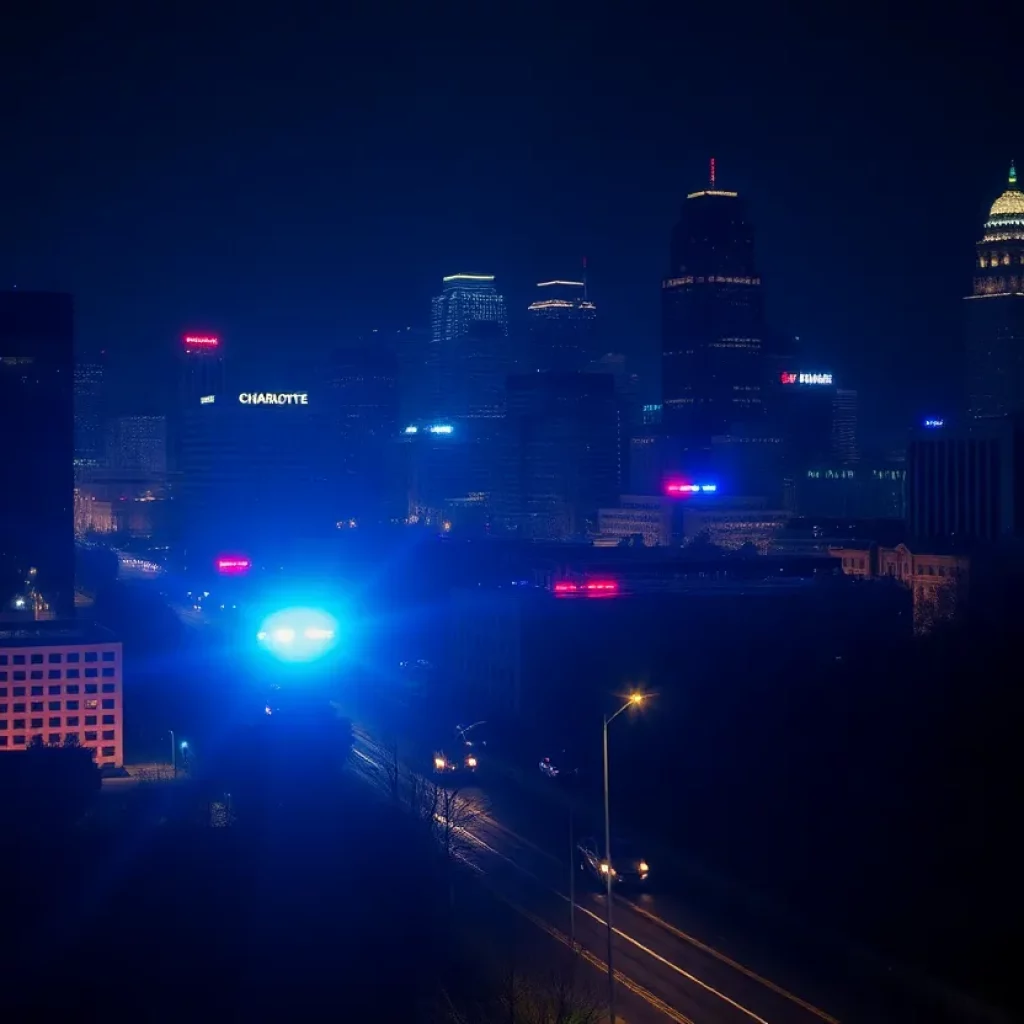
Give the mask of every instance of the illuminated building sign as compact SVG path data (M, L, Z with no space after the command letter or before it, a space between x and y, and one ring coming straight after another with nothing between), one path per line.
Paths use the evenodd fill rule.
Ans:
M214 348L219 345L219 340L216 336L188 335L183 339L187 347L199 347Z
M216 559L215 564L217 571L223 575L241 575L247 573L251 568L252 563L250 559L242 556L221 556Z
M924 427L929 428L940 428L944 426L944 419L940 418L930 418L924 420Z
M833 385L833 375L830 373L804 373L782 372L780 375L780 380L782 384L787 385L797 384L804 385Z
M215 395L209 395L205 396L200 396L200 404L213 404L215 401Z
M614 580L593 580L588 582L580 583L563 581L554 583L553 591L557 595L610 596L619 592L618 582Z
M448 424L431 425L427 429L429 433L447 435L453 433L453 426Z
M702 493L717 493L717 485L708 483L702 484L696 484L677 482L671 482L665 485L665 494L672 495L676 495Z
M410 435L418 433L418 427L414 425L410 425L405 428L404 433Z
M239 398L240 404L255 405L308 405L308 393L240 393Z

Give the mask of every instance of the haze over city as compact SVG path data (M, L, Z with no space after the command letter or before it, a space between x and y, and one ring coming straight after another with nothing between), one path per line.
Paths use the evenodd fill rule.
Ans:
M19 1020L57 1011L157 1021L188 1015L323 1016L435 1022L1006 1022L1022 1013L1011 939L1021 905L1012 810L1021 790L1016 636L1024 559L1024 191L1017 172L1015 55L1003 13L632 9L277 8L146 11L42 6L13 15L0 43L8 132L0 173L0 465L0 855L15 932L2 1008Z

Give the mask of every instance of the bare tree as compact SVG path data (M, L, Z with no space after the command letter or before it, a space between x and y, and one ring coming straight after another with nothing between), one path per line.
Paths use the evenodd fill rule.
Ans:
M602 1001L588 987L579 985L571 974L553 974L538 978L511 969L506 972L491 999L472 1007L458 1005L445 990L441 995L439 1018L448 1024L597 1024L605 1019L606 1011Z
M397 738L389 738L384 745L383 769L388 789L393 800L397 802L400 798L401 780L401 766L399 758Z

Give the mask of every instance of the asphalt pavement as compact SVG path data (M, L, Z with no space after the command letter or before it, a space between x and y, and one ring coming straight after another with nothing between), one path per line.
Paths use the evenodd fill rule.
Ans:
M657 898L657 864L652 863L651 892L632 896L614 893L612 911L614 934L612 961L618 976L617 994L624 1002L621 1011L627 1021L736 1022L763 1024L807 1024L837 1021L834 1016L664 918ZM467 803L459 818L460 855L499 897L566 942L573 930L582 955L598 971L607 972L607 906L605 894L582 874L575 874L575 900L569 900L571 862L567 812L557 826L558 804L524 807L521 795L517 803L501 786L488 786L484 777L462 780L459 794ZM387 790L390 753L361 728L356 728L353 765L372 784ZM461 782L447 779L449 787Z

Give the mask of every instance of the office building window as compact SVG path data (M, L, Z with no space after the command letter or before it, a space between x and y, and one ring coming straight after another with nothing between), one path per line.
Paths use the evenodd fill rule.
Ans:
M47 678L51 680L57 679L61 678L61 669L50 669L47 674Z
M114 668L110 667L103 667L101 670L101 674L103 678L113 678L115 674Z
M89 726L95 726L97 723L97 715L86 715L84 724L88 727Z
M105 662L113 662L115 659L115 651L102 651L102 660Z
M84 689L85 694L93 694L97 693L98 686L94 683L90 684L85 684Z
M102 740L107 741L113 741L115 738L115 730L104 730L102 734Z
M80 656L78 652L70 652L67 654L66 661L69 663L78 663L80 659Z
M35 729L43 729L43 720L40 716L40 718L32 718L30 721L30 728Z
M115 705L115 701L112 699L102 699L102 709L114 709Z
M61 737L59 733L51 733L48 738L48 743L51 745L58 745L61 741Z
M51 717L49 720L49 728L60 728L61 720L59 716L55 717Z
M116 685L104 683L102 686L102 693L112 693L116 691Z
M44 659L42 653L35 653L30 656L30 664L42 664Z
M72 728L77 728L79 725L79 716L72 716L67 718L66 722L66 726Z
M70 695L73 694L77 695L79 692L79 684L73 684L71 685L67 685L66 689L66 693Z
M78 679L80 675L80 669L66 669L66 678L71 679Z
M62 653L48 653L48 662L51 664L60 664L62 661Z
M98 676L98 672L97 668L93 667L89 668L84 669L86 678L95 678Z
M98 660L98 652L94 651L86 651L84 660L88 663L95 662Z
M102 715L102 723L105 725L111 725L115 724L115 715Z
M91 741L95 742L97 739L97 732L93 731L87 731L84 735L86 741Z
M115 749L112 745L103 747L101 752L101 756L109 758L115 756Z

